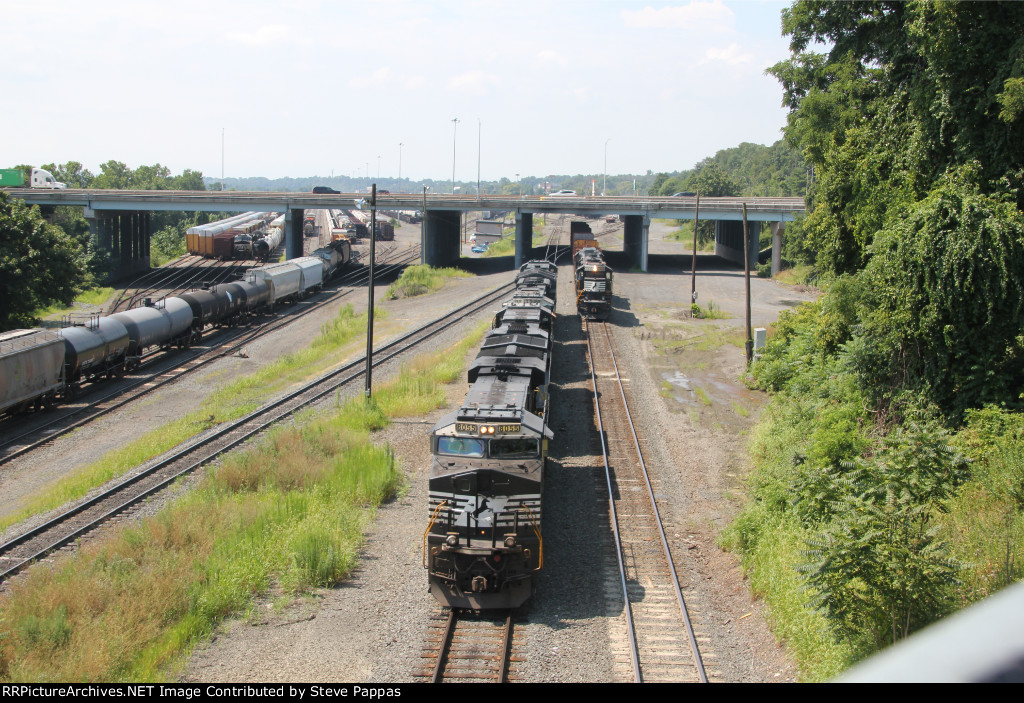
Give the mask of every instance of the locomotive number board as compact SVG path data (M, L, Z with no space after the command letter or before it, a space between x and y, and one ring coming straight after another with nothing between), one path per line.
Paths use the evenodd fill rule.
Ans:
M456 423L456 432L477 433L488 434L497 433L504 434L519 433L521 430L521 424L507 424L479 425L475 423Z

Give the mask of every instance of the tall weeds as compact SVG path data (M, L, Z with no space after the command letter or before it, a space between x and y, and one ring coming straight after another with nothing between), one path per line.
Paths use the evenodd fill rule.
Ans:
M293 426L277 428L253 450L232 454L203 478L198 486L152 517L93 541L76 554L36 566L4 596L0 609L0 676L6 681L158 681L196 643L210 634L223 618L247 610L257 596L275 588L291 595L336 584L350 574L357 560L363 532L376 507L398 492L403 478L390 448L372 445L369 432L386 425L390 416L409 410L419 414L444 402L437 385L456 379L467 350L479 342L485 324L454 348L417 362L392 381L378 384L372 404L357 396L323 416L302 415Z

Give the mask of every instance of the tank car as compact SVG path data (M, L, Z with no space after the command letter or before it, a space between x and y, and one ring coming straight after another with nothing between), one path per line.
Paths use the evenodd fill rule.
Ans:
M549 383L551 363L551 310L540 305L506 307L499 312L467 374L471 387L460 409L441 418L431 430L430 515L422 549L431 594L442 604L454 608L490 609L518 607L534 593L537 572L543 567L543 546L541 526L543 477L549 440L554 436L549 425Z
M222 290L208 289L195 290L177 296L191 307L193 315L193 339L198 340L202 330L209 326L215 326L229 320L233 311L237 307L229 296Z
M130 340L127 329L121 321L110 317L94 317L84 324L65 327L59 331L65 342L65 381L74 390L81 381L124 374Z
M180 348L188 345L191 339L194 316L192 307L184 300L172 296L154 304L149 301L143 306L120 312L110 316L123 324L129 336L129 343L126 362L129 369L138 366L145 351L151 347L166 349L176 345Z

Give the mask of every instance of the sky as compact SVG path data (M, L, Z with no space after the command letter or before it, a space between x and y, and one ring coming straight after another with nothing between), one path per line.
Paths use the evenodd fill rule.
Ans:
M336 175L450 179L466 181L560 174L661 172L687 169L716 151L746 142L770 144L778 140L785 122L781 86L765 69L788 56L788 41L780 34L780 12L789 2L714 0L648 3L619 0L324 0L210 0L73 2L49 0L5 4L0 79L0 167L78 161L97 174L101 163L114 159L134 168L161 162L175 174L190 168L212 177L291 177Z

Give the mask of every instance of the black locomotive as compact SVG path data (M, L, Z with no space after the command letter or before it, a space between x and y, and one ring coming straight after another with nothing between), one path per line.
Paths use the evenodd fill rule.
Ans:
M424 565L428 571L430 590L440 603L455 608L488 609L518 607L534 593L536 575L543 565L543 543L541 530L543 477L550 438L548 386L551 368L555 265L545 262L527 262L519 272L516 291L497 314L467 375L471 387L460 409L441 418L431 431L432 462L429 482L430 514L424 544Z

